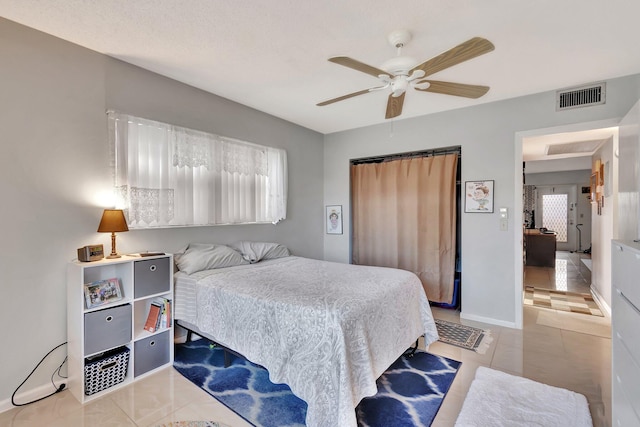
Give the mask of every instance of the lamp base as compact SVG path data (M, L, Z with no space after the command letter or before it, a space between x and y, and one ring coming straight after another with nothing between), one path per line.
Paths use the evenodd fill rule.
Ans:
M105 257L108 259L112 259L121 258L121 254L120 256L116 251L116 237L115 232L112 232L111 236L112 244L112 250L109 256Z

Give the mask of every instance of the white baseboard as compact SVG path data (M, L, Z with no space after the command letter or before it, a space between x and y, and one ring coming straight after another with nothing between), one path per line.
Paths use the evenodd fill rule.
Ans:
M599 306L603 309L607 317L611 318L611 308L606 302L602 296L598 291L592 284L590 288L592 295L596 301Z
M16 403L24 403L32 401L43 397L50 394L55 391L52 384L50 382L40 386L33 389L22 392L16 395L15 398ZM16 408L12 403L10 398L0 401L0 413ZM66 381L57 381L55 386L58 386Z
M506 327L514 329L518 329L515 322L509 322L492 318L491 318L469 314L465 314L464 312L460 312L460 318L462 319L474 321Z

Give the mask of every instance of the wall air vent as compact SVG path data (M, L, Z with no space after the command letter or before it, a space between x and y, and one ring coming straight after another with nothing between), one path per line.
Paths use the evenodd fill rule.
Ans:
M556 111L596 105L601 104L605 104L606 94L606 82L601 82L582 86L560 90L556 92Z

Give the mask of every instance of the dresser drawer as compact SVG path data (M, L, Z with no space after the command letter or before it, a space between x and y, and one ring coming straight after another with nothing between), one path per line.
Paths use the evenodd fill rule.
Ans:
M134 262L134 298L138 298L151 295L170 291L170 282L171 278L170 271L170 259L165 257L139 261Z
M84 314L84 354L89 355L104 351L116 347L118 347L130 342L132 337L132 311L130 303L123 305Z
M627 301L621 294L619 289L613 288L613 294L612 309L613 313L612 322L612 332L627 348L634 360L640 364L640 312Z
M624 393L631 406L636 414L640 414L640 366L633 359L623 342L619 340L617 336L612 337L615 350L613 357L613 369L612 374L614 382L617 382Z
M619 288L625 295L636 307L640 308L640 285L636 279L640 276L640 252L630 248L617 242L612 242L612 288Z
M170 361L170 337L169 330L135 342L134 345L134 375L136 377L163 365Z
M633 409L627 397L621 387L621 382L619 377L614 374L612 394L613 394L612 404L613 406L612 410L613 416L613 427L619 427L636 426L640 425L640 419Z

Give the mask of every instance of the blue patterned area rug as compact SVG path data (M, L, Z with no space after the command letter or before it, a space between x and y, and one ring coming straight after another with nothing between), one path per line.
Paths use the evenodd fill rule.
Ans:
M257 427L305 427L306 403L294 395L287 385L271 383L267 370L240 357L232 356L232 364L224 369L224 354L221 348L212 347L206 339L176 345L175 350L174 366L181 374L252 424ZM418 350L413 357L400 357L377 381L378 393L374 396L363 399L356 409L359 427L418 427L431 425L458 370L460 362Z

